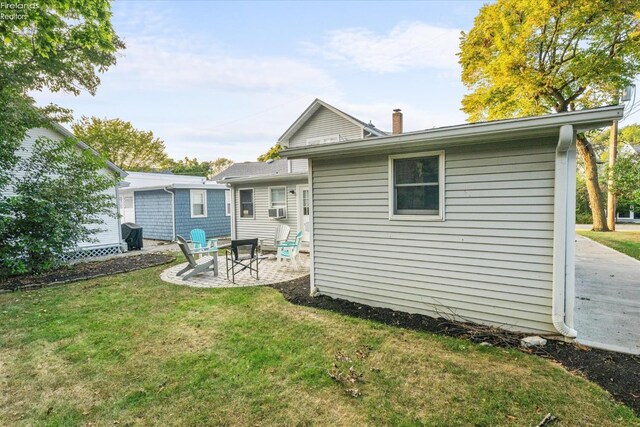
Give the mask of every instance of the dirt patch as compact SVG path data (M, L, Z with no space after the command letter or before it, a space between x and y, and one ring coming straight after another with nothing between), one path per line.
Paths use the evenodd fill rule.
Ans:
M38 288L82 280L86 280L109 275L128 272L140 269L158 266L172 262L177 258L171 255L153 253L140 255L118 257L103 261L85 262L78 263L38 275L24 275L0 280L0 293Z
M636 356L589 348L559 341L549 341L545 347L524 350L519 346L520 340L524 335L475 324L455 322L442 318L433 318L425 315L405 313L383 308L379 308L325 296L310 297L309 292L309 275L295 280L270 286L281 292L288 301L294 304L329 310L351 316L409 329L429 332L459 338L465 338L477 343L486 343L497 346L515 348L527 353L533 354L559 362L569 371L575 372L596 383L613 395L615 399L630 407L636 414L640 415L640 356Z

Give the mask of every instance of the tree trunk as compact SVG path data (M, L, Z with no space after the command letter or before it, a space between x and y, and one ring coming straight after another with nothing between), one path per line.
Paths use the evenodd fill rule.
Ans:
M576 142L577 149L583 159L585 168L585 176L586 186L588 191L593 220L593 231L609 231L607 226L606 219L603 195L600 188L598 180L598 172L595 153L592 146L583 134L578 134Z

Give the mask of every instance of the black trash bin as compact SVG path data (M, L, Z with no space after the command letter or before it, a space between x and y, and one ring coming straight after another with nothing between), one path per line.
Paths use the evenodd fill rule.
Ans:
M143 228L137 224L131 223L122 223L121 226L122 236L123 240L127 243L128 250L139 249L143 249Z

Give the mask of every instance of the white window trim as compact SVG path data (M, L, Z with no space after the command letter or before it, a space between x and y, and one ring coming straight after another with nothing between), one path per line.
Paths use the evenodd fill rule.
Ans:
M285 207L285 212L288 205L287 188L286 186L271 186L269 187L268 188L268 205L270 209ZM274 189L283 189L284 191L284 206L273 206L272 197L272 190L276 190Z
M389 220L418 221L445 221L445 153L443 149L438 151L419 152L404 154L390 155L388 159L388 190L389 212ZM438 178L439 196L439 214L433 214L415 215L407 214L395 214L394 160L408 158L428 157L430 156L439 156L439 174Z
M190 204L191 218L205 218L208 216L207 197L207 190L196 190L192 189L190 192ZM194 214L194 195L198 194L203 194L203 215L198 215Z
M238 198L238 220L242 221L245 220L254 220L256 215L255 196L255 189L251 187L246 187L248 188L238 188L237 192ZM254 216L248 217L243 217L242 214L242 202L240 194L240 192L244 190L251 190L252 197L253 215Z
M225 210L225 215L227 216L231 216L233 209L231 194L232 190L225 190L224 194Z

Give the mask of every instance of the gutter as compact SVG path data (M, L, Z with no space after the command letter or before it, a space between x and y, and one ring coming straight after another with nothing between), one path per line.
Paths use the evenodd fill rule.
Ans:
M502 141L509 141L516 137L520 138L529 137L536 139L546 136L556 136L558 127L566 125L574 125L574 131L579 132L609 125L611 120L622 117L624 106L619 105L573 112L558 113L539 116L465 124L378 137L344 142L345 141L284 149L280 155L289 159L306 158L339 158L346 155L361 155L386 153L390 151L411 150L416 148L445 147L454 145L488 143Z
M178 184L146 186L141 187L131 186L129 183L127 186L129 190L139 191L162 190L185 189L194 189L217 190L226 190L227 186L223 184Z
M555 162L554 215L553 273L552 298L552 322L557 331L567 338L577 338L577 331L566 323L568 315L564 307L569 306L572 310L573 304L567 304L567 296L574 294L575 281L574 274L569 274L567 267L573 267L574 263L573 259L574 253L572 249L574 242L569 240L574 231L567 226L572 222L568 219L568 215L574 215L573 211L568 210L569 201L568 186L568 178L574 175L569 173L569 168L575 168L575 163L569 159L575 159L575 150L572 157L570 152L575 142L575 133L573 125L562 125L560 129Z
M271 175L261 175L244 177L223 179L221 183L227 184L227 186L237 184L260 183L265 183L286 181L299 180L303 180L308 178L308 173L283 173L285 174Z
M172 241L176 241L176 234L175 215L175 193L167 189L171 187L166 187L162 189L171 195L172 218Z

